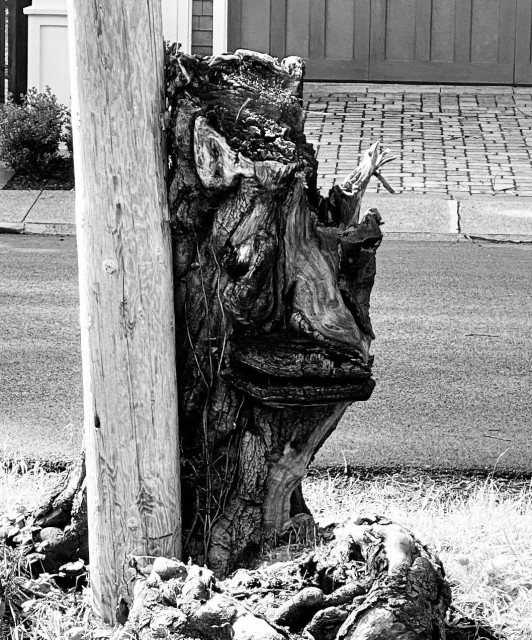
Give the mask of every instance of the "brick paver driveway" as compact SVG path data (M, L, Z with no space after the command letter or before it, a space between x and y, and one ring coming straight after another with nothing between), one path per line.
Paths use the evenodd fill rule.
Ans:
M320 177L322 186L330 186L335 178L342 178L351 171L361 154L373 142L379 140L397 154L399 159L385 168L384 175L395 190L422 193L506 195L532 196L532 88L454 86L378 85L306 83L305 93L308 109L306 128L308 138L316 145L320 162ZM383 191L382 185L375 180L370 186L370 191Z

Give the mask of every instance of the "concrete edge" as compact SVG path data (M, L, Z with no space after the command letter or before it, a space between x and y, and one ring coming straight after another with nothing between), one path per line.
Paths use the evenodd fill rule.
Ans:
M381 214L393 217L393 230L383 229L385 236L413 240L446 241L459 239L526 244L532 242L532 197L527 196L511 197L506 195L494 196L487 195L471 196L467 194L462 195L401 193L397 194L368 193L368 205L380 207ZM73 222L49 222L43 221L25 222L27 216L40 197L42 191L36 198L21 222L0 222L0 234L12 233L46 235L75 235L76 228ZM507 214L504 225L491 223ZM474 224L468 224L470 210L474 219ZM478 214L479 204L481 208L486 204L486 210ZM439 207L439 219L434 212L435 207Z
M459 239L459 235L452 233L424 232L423 231L415 232L387 231L383 228L383 236L384 242L388 239L410 241L448 242L455 242Z
M509 244L532 245L532 235L516 234L485 234L479 235L467 234L460 234L464 240L494 243Z
M48 223L35 222L31 223L25 223L24 228L24 234L43 235L75 235L75 225L71 223Z
M71 236L75 236L75 225L67 223L24 223L0 222L0 235L12 234L35 235L50 235Z
M24 223L14 222L0 222L0 234L20 234L24 233Z
M443 233L421 232L409 232L391 231L389 232L383 231L384 242L387 239L410 241L447 242L484 242L498 244L507 244L532 245L532 235L516 234L493 234L473 235L461 233Z

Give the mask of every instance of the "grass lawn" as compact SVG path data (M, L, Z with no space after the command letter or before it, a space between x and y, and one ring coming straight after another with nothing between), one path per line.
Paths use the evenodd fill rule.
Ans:
M352 476L319 472L312 474L305 483L304 490L306 500L318 521L339 521L362 512L383 514L409 528L422 541L430 546L442 559L453 588L454 605L459 611L491 626L509 640L530 640L532 636L532 485L530 481L472 478L424 474L414 472L392 475ZM19 600L28 600L22 605L26 619L17 627L4 630L0 637L11 640L75 638L76 628L80 634L79 640L91 638L92 634L83 635L83 628L88 629L90 616L86 596L66 595L53 589L44 597L31 598L18 593ZM58 473L49 473L37 466L28 469L22 459L13 467L0 466L0 515L21 506L30 509L36 506L40 497L58 478ZM14 554L4 550L0 573L0 582L6 584L6 577L17 568Z

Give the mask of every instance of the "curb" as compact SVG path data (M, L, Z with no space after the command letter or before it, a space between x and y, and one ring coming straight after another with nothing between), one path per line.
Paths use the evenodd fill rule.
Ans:
M385 236L413 240L447 241L454 240L466 240L500 242L515 244L532 244L532 196L473 196L456 194L452 197L445 194L418 194L405 192L397 194L379 193L366 193L362 209L377 208L383 219ZM27 209L22 208L17 215L13 215L4 222L0 221L0 234L18 234L74 236L76 228L74 220L73 192L49 192L40 193ZM16 200L15 193L21 193L21 200L28 199L27 192L8 191L11 199Z
M384 239L407 241L442 242L476 242L497 244L532 245L532 235L514 234L498 234L470 235L462 233L455 233L401 232L393 231L387 232L383 232Z
M44 223L34 222L26 223L0 222L0 235L5 234L38 235L50 235L75 236L75 225L70 223Z
M501 241L505 238L521 242L532 239L532 197L494 196L472 196L455 194L454 196L431 194L403 194L366 194L363 203L363 211L374 206L378 209L384 221L383 231L386 235L401 233L416 236L427 234L446 237L450 236L475 239L486 238Z
M56 235L75 236L75 224L69 223L59 223L29 222L24 224L24 230L22 233L30 235Z
M24 223L8 222L0 222L0 234L20 234L24 233Z

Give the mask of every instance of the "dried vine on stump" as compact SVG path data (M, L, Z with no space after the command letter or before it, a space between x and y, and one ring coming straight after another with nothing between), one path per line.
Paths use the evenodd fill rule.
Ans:
M278 62L270 56L244 51L200 60L170 48L167 53L168 149L170 158L169 197L173 237L179 388L185 554L208 564L218 575L224 575L255 555L265 534L279 528L295 513L307 511L299 486L310 461L340 420L349 402L369 399L374 386L369 350L373 335L369 315L369 298L375 274L375 252L381 241L380 215L374 210L361 214L361 198L372 175L391 157L372 146L357 169L324 199L317 188L317 162L313 147L306 141L301 96L303 64L297 57Z

